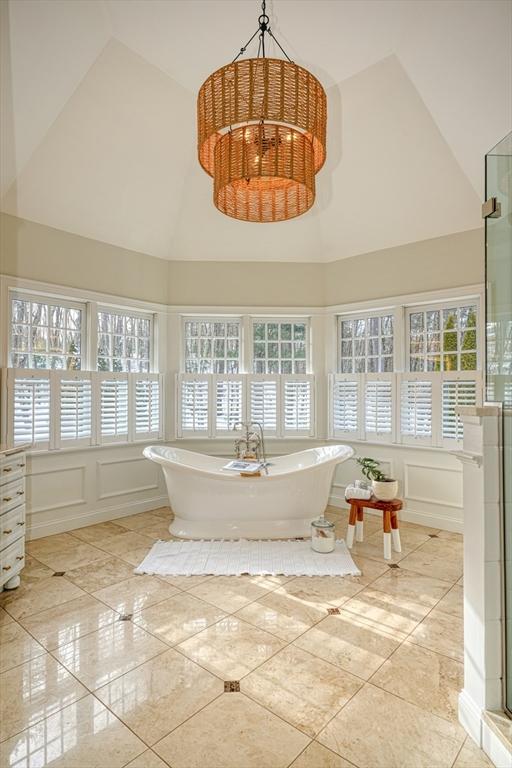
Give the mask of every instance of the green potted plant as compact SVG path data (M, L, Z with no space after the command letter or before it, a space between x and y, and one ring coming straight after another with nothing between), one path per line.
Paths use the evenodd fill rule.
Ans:
M380 470L380 462L374 459L367 457L357 457L356 460L360 467L363 475L369 480L371 480L373 493L376 498L383 501L389 501L395 498L398 492L398 481L387 476Z

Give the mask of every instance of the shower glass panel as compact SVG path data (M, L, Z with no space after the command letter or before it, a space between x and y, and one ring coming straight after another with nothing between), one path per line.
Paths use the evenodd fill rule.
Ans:
M512 132L486 155L486 199L495 198L499 208L486 219L486 401L503 403L503 504L505 609L506 613L504 646L505 676L504 706L510 716L512 713Z

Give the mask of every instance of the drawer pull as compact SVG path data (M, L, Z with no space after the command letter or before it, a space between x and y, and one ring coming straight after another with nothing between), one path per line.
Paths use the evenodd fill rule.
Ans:
M3 470L3 472L11 472L13 468L11 467L4 467Z
M25 521L20 521L18 522L17 523L18 526L23 526L25 525Z
M16 556L16 560L21 561L24 559L24 556L20 555L21 556Z
M17 491L17 495L22 496L20 495L24 495L24 491L20 490L21 491Z
M10 497L3 497L3 501L6 502L8 502L12 500L12 497L8 496Z
M12 533L12 529L5 529L3 532L4 535L8 535Z
M9 571L11 569L11 565L7 565L9 566L3 566L3 570L5 571Z
M17 466L21 468L24 468L26 466L25 463L18 463Z

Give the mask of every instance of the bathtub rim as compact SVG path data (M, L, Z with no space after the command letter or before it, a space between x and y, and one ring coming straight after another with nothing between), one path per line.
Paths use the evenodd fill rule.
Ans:
M164 467L171 467L190 474L201 474L218 480L225 479L231 481L245 481L253 479L251 476L243 476L239 473L232 471L212 470L188 465L175 461L167 459L153 452L155 449L170 448L192 455L217 459L223 459L225 463L230 462L230 457L219 457L174 446L159 445L146 446L143 450L144 457ZM350 445L338 443L313 447L287 454L281 456L288 458L314 452L320 448L339 448L345 449L342 453L306 467L295 468L273 475L264 473L260 476L254 476L255 479L268 481L281 479L299 473L310 472L330 464L337 465L353 457L356 452ZM279 460L280 456L275 456L272 461Z

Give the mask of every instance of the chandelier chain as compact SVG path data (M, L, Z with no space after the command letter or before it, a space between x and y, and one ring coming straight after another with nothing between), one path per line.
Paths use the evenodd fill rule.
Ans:
M246 51L248 47L257 35L259 34L259 40L257 58L260 58L260 54L264 59L266 54L265 49L265 34L268 34L277 45L283 54L290 63L294 63L288 55L273 33L270 26L270 19L266 12L266 0L262 0L261 8L262 12L258 19L258 28L244 45L240 49L238 53L232 61L232 63L236 62Z

